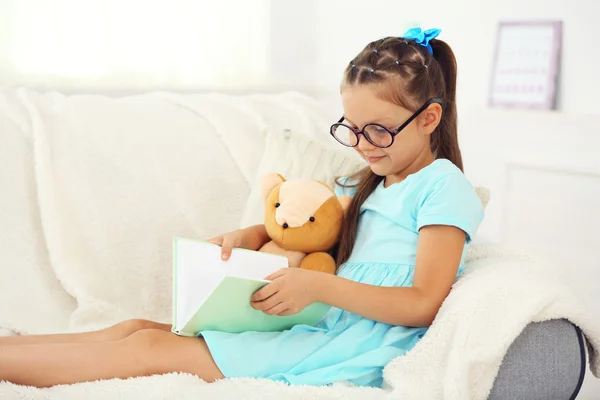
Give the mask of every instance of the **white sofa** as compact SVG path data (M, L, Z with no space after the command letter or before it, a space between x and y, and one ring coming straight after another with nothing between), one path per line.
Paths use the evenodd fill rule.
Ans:
M328 126L338 116L326 115L316 100L298 93L243 95L154 93L116 98L94 95L68 96L58 93L6 88L0 92L0 323L0 335L82 331L105 327L127 318L145 318L168 323L171 318L171 240L173 236L204 238L263 220L257 181L265 172L276 171L288 176L306 176L332 182L335 176L351 173L363 165L351 150L341 148L328 134ZM576 295L562 294L562 305L556 305L553 296L559 290L550 276L538 281L539 299L522 308L522 287L512 287L506 271L531 271L533 281L540 266L535 261L488 244L474 244L469 254L467 273L456 286L430 331L414 351L385 368L385 389L358 389L339 384L329 388L291 387L262 380L229 380L208 386L192 375L171 375L91 383L40 390L0 382L0 398L60 398L83 396L94 398L173 398L206 398L248 396L255 398L388 398L487 398L506 352L528 324L553 319L567 319L581 327L571 341L587 336L594 374L598 369L596 350L600 331L588 318ZM518 307L522 317L499 323L497 318ZM486 344L495 343L493 350L482 351ZM479 189L482 200L487 201L487 191ZM572 353L582 365L580 354ZM466 325L472 328L465 337ZM499 303L508 296L512 301Z

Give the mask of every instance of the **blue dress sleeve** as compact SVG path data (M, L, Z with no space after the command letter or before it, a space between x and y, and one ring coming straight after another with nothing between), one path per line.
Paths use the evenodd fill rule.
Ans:
M477 194L471 184L462 173L457 172L445 175L436 181L429 189L426 193L417 214L417 229L419 230L423 227L429 225L448 225L457 227L462 230L467 234L467 243L470 243L483 219L484 213L483 206Z

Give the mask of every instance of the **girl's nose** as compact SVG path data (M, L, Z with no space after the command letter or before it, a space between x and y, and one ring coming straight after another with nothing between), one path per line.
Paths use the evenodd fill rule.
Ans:
M370 143L364 136L365 135L359 135L358 138L358 143L356 147L360 150L362 151L367 150L372 150L376 147Z

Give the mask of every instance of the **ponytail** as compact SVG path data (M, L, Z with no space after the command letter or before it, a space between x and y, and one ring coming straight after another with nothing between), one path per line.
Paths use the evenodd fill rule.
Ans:
M440 123L438 127L431 138L431 149L436 158L446 158L456 165L463 172L463 165L461 152L459 147L457 129L456 89L457 73L457 65L455 57L450 47L443 41L435 39L430 42L433 52L433 56L440 68L443 77L445 92L444 98L445 102L444 109Z
M359 182L352 185L346 185L345 183L335 182L342 187L357 187L356 191L345 215L338 244L335 250L336 265L339 267L350 258L356 238L357 228L361 206L377 187L384 178L373 173L369 167L367 167L348 179L350 181Z

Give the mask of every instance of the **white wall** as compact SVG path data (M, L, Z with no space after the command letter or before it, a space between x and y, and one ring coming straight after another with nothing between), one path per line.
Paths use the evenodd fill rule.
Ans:
M248 2L229 0L202 2L191 0L167 0L149 2L144 0L107 0L99 2L72 0L39 1L35 0L0 0L0 85L25 86L43 90L54 89L64 92L126 93L155 90L190 91L247 89L267 84L270 58L267 49L269 42L269 12L270 0L255 0Z
M317 65L314 74L314 84L328 91L337 88L344 67L369 41L390 35L401 35L411 26L438 27L442 29L441 39L448 41L455 51L459 65L459 105L463 112L477 111L487 104L489 83L498 21L521 19L562 19L564 23L562 76L560 81L561 93L559 104L564 112L598 114L597 95L600 90L600 79L597 75L597 66L600 62L600 53L594 50L594 34L596 30L597 17L600 13L600 3L596 0L507 0L501 1L479 0L430 0L425 3L416 3L385 0L370 0L367 7L363 1L330 0L319 4L316 10L315 30L311 32L306 30L297 35L311 35L316 46ZM306 41L298 41L305 46Z

